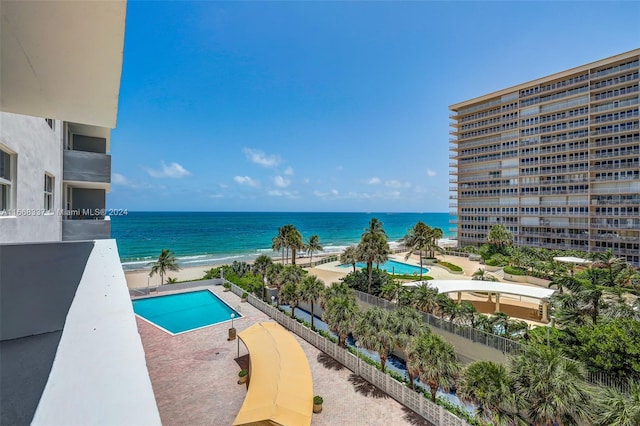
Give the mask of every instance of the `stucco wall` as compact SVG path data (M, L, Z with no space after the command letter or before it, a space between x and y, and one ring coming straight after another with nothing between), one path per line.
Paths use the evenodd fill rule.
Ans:
M9 212L9 216L0 216L0 243L22 242L61 241L61 216L57 213L42 215L44 204L44 172L54 176L54 213L62 207L62 122L56 121L55 131L50 128L43 118L0 112L0 146L17 154L16 168L14 176L14 186L15 196L12 208L19 209L18 212ZM35 215L28 216L28 211L23 209L30 209Z

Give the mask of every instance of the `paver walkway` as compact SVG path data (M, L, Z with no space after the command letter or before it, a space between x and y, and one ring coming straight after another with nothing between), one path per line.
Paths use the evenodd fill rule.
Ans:
M227 342L229 322L175 336L170 335L143 320L137 318L138 328L145 351L148 368L163 425L231 425L240 409L247 391L246 386L237 384L237 374L242 365L245 369L248 362L246 347L240 342L238 360L238 340ZM428 425L426 421L394 400L294 334L307 356L313 376L314 393L324 397L323 413L313 415L312 425ZM220 287L208 287L240 312L244 317L233 322L238 333L256 322L270 320L267 316L247 303L240 303L239 298L230 292L223 292Z

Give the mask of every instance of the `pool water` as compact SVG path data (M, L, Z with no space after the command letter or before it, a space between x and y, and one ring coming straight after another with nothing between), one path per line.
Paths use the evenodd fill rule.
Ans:
M393 274L408 275L420 275L420 267L400 262L393 260L388 260L378 266L382 269L389 273ZM366 263L356 263L356 268L362 268L366 267ZM348 268L352 268L352 264L342 264L338 267ZM426 268L422 268L422 273L425 274L430 271Z
M143 319L172 334L177 334L209 326L231 320L231 313L237 318L242 316L208 289L197 291L139 299L133 301L134 313Z

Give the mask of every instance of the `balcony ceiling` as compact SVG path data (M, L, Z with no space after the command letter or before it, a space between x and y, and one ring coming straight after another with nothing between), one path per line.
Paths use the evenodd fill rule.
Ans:
M111 128L115 128L116 123L123 55L126 8L126 0L94 1L25 1L1 0L0 5L0 111L51 118Z

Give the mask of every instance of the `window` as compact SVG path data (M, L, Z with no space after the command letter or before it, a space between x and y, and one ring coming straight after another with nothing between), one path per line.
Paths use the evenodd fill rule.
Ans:
M7 152L1 149L0 150L0 212L6 213L12 207L11 203L12 185L12 156Z
M48 126L53 130L55 130L55 123L54 119L49 118L45 118L45 120Z
M44 209L47 213L51 213L53 211L54 191L54 178L46 173L44 179Z

